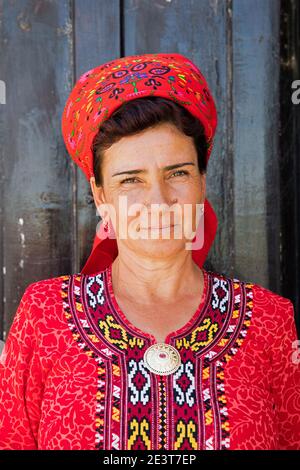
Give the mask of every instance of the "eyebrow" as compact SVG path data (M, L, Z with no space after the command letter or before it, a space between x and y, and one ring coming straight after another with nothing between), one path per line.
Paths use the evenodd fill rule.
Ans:
M170 170L184 166L188 165L192 165L195 166L195 163L191 162L182 162L184 163L172 164L174 165L169 165L163 168L163 170ZM128 170L121 172L116 173L111 176L115 176L125 174L138 174L147 172L147 170L137 169L133 170Z

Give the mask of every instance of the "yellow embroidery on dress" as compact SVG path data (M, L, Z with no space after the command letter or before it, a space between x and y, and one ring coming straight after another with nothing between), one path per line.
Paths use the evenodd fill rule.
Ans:
M189 350L190 348L194 351L198 351L202 347L209 345L214 339L215 335L218 331L218 323L212 323L210 318L205 318L203 323L194 329L189 337L180 338L176 340L176 345L178 349L184 348ZM202 341L196 341L199 332L204 332L202 331L207 331L207 339Z
M238 318L240 315L240 310L238 309L236 310L234 310L232 316L232 318Z
M226 398L224 394L222 395L220 395L218 400L224 404L226 404Z
M187 438L189 443L193 449L197 450L197 441L195 438L196 430L196 426L195 422L191 420L190 419L188 423L186 423L181 420L179 420L177 424L176 430L179 434L179 435L175 442L174 446L174 450L179 450L185 438Z
M112 409L112 419L115 421L120 422L120 410L118 408L114 407Z
M217 374L217 377L223 381L224 379L224 370L220 370Z
M96 397L97 401L101 400L104 396L104 394L100 391L98 390L96 394Z
M130 347L131 348L133 349L136 345L137 346L141 349L143 348L144 344L144 340L141 338L136 337L134 336L135 337L130 337L128 343Z
M129 438L128 443L128 450L131 450L135 443L138 437L140 437L143 441L145 445L147 450L151 450L151 443L147 435L146 431L148 431L149 433L150 428L150 424L145 418L139 423L135 417L129 424L129 428L132 432Z
M218 346L224 346L228 343L229 339L228 338L226 339L227 338L223 338L219 341Z
M103 425L104 424L104 420L99 418L96 418L96 419L95 423L97 427L99 427Z
M114 319L112 315L107 315L105 320L103 320L99 321L99 326L103 333L105 337L111 344L115 344L119 346L121 350L122 349L127 349L127 347L128 339L126 330L124 330L120 324L114 322ZM122 338L120 339L113 338L111 335L111 329L116 329L120 331L121 333Z
M120 366L116 365L117 364L112 364L112 372L114 376L118 376L119 378L120 374Z
M213 340L215 336L215 333L217 333L219 328L217 323L212 323L210 318L206 318L203 322L203 324L198 327L194 329L191 335L191 349L194 351L198 351L200 347L204 347L210 344ZM197 335L200 332L207 330L207 340L201 341L196 341Z
M202 374L202 378L203 380L208 379L210 374L209 373L209 367L205 367L207 368L203 368Z
M205 414L205 424L207 425L212 424L213 420L212 413L212 409L208 410Z
M101 341L93 334L91 334L87 336L91 339L91 341L94 343L98 343Z
M222 429L223 429L228 432L230 431L230 429L229 422L227 421L223 422L221 425Z

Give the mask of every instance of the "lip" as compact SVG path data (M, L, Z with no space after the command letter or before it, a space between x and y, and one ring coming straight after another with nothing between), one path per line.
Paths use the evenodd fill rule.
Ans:
M178 224L173 224L175 225L171 225L160 227L141 227L142 230L162 230L168 228L172 228Z

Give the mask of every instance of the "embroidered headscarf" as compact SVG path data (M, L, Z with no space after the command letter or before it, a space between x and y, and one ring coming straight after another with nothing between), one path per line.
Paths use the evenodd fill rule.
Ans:
M158 96L172 100L184 107L203 124L208 147L207 152L207 162L211 154L217 122L217 113L215 103L205 78L199 69L190 59L179 53L149 53L118 58L91 69L80 76L70 94L65 105L62 116L62 133L67 150L73 160L82 170L89 182L93 175L93 153L91 147L94 138L103 122L108 119L115 110L127 101L149 96ZM93 274L104 269L116 258L118 251L116 239L105 238L100 232L96 232L92 250L81 272L85 274ZM205 197L204 208L204 241L201 248L192 250L193 260L202 267L216 234L218 224L217 217L209 201Z

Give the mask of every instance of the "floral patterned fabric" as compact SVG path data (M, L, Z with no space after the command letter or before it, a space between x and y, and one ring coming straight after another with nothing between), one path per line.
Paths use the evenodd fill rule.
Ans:
M215 272L204 270L204 290L197 309L186 324L177 330L169 333L165 341L177 349L181 358L181 365L177 371L167 376L154 374L145 367L143 356L146 349L157 341L154 336L134 326L121 310L114 295L110 266L94 275L74 274L47 279L30 284L23 295L5 344L0 363L0 449L149 450L194 450L225 449L238 450L300 449L300 367L298 362L297 341L293 304L289 300L257 284L227 277Z

